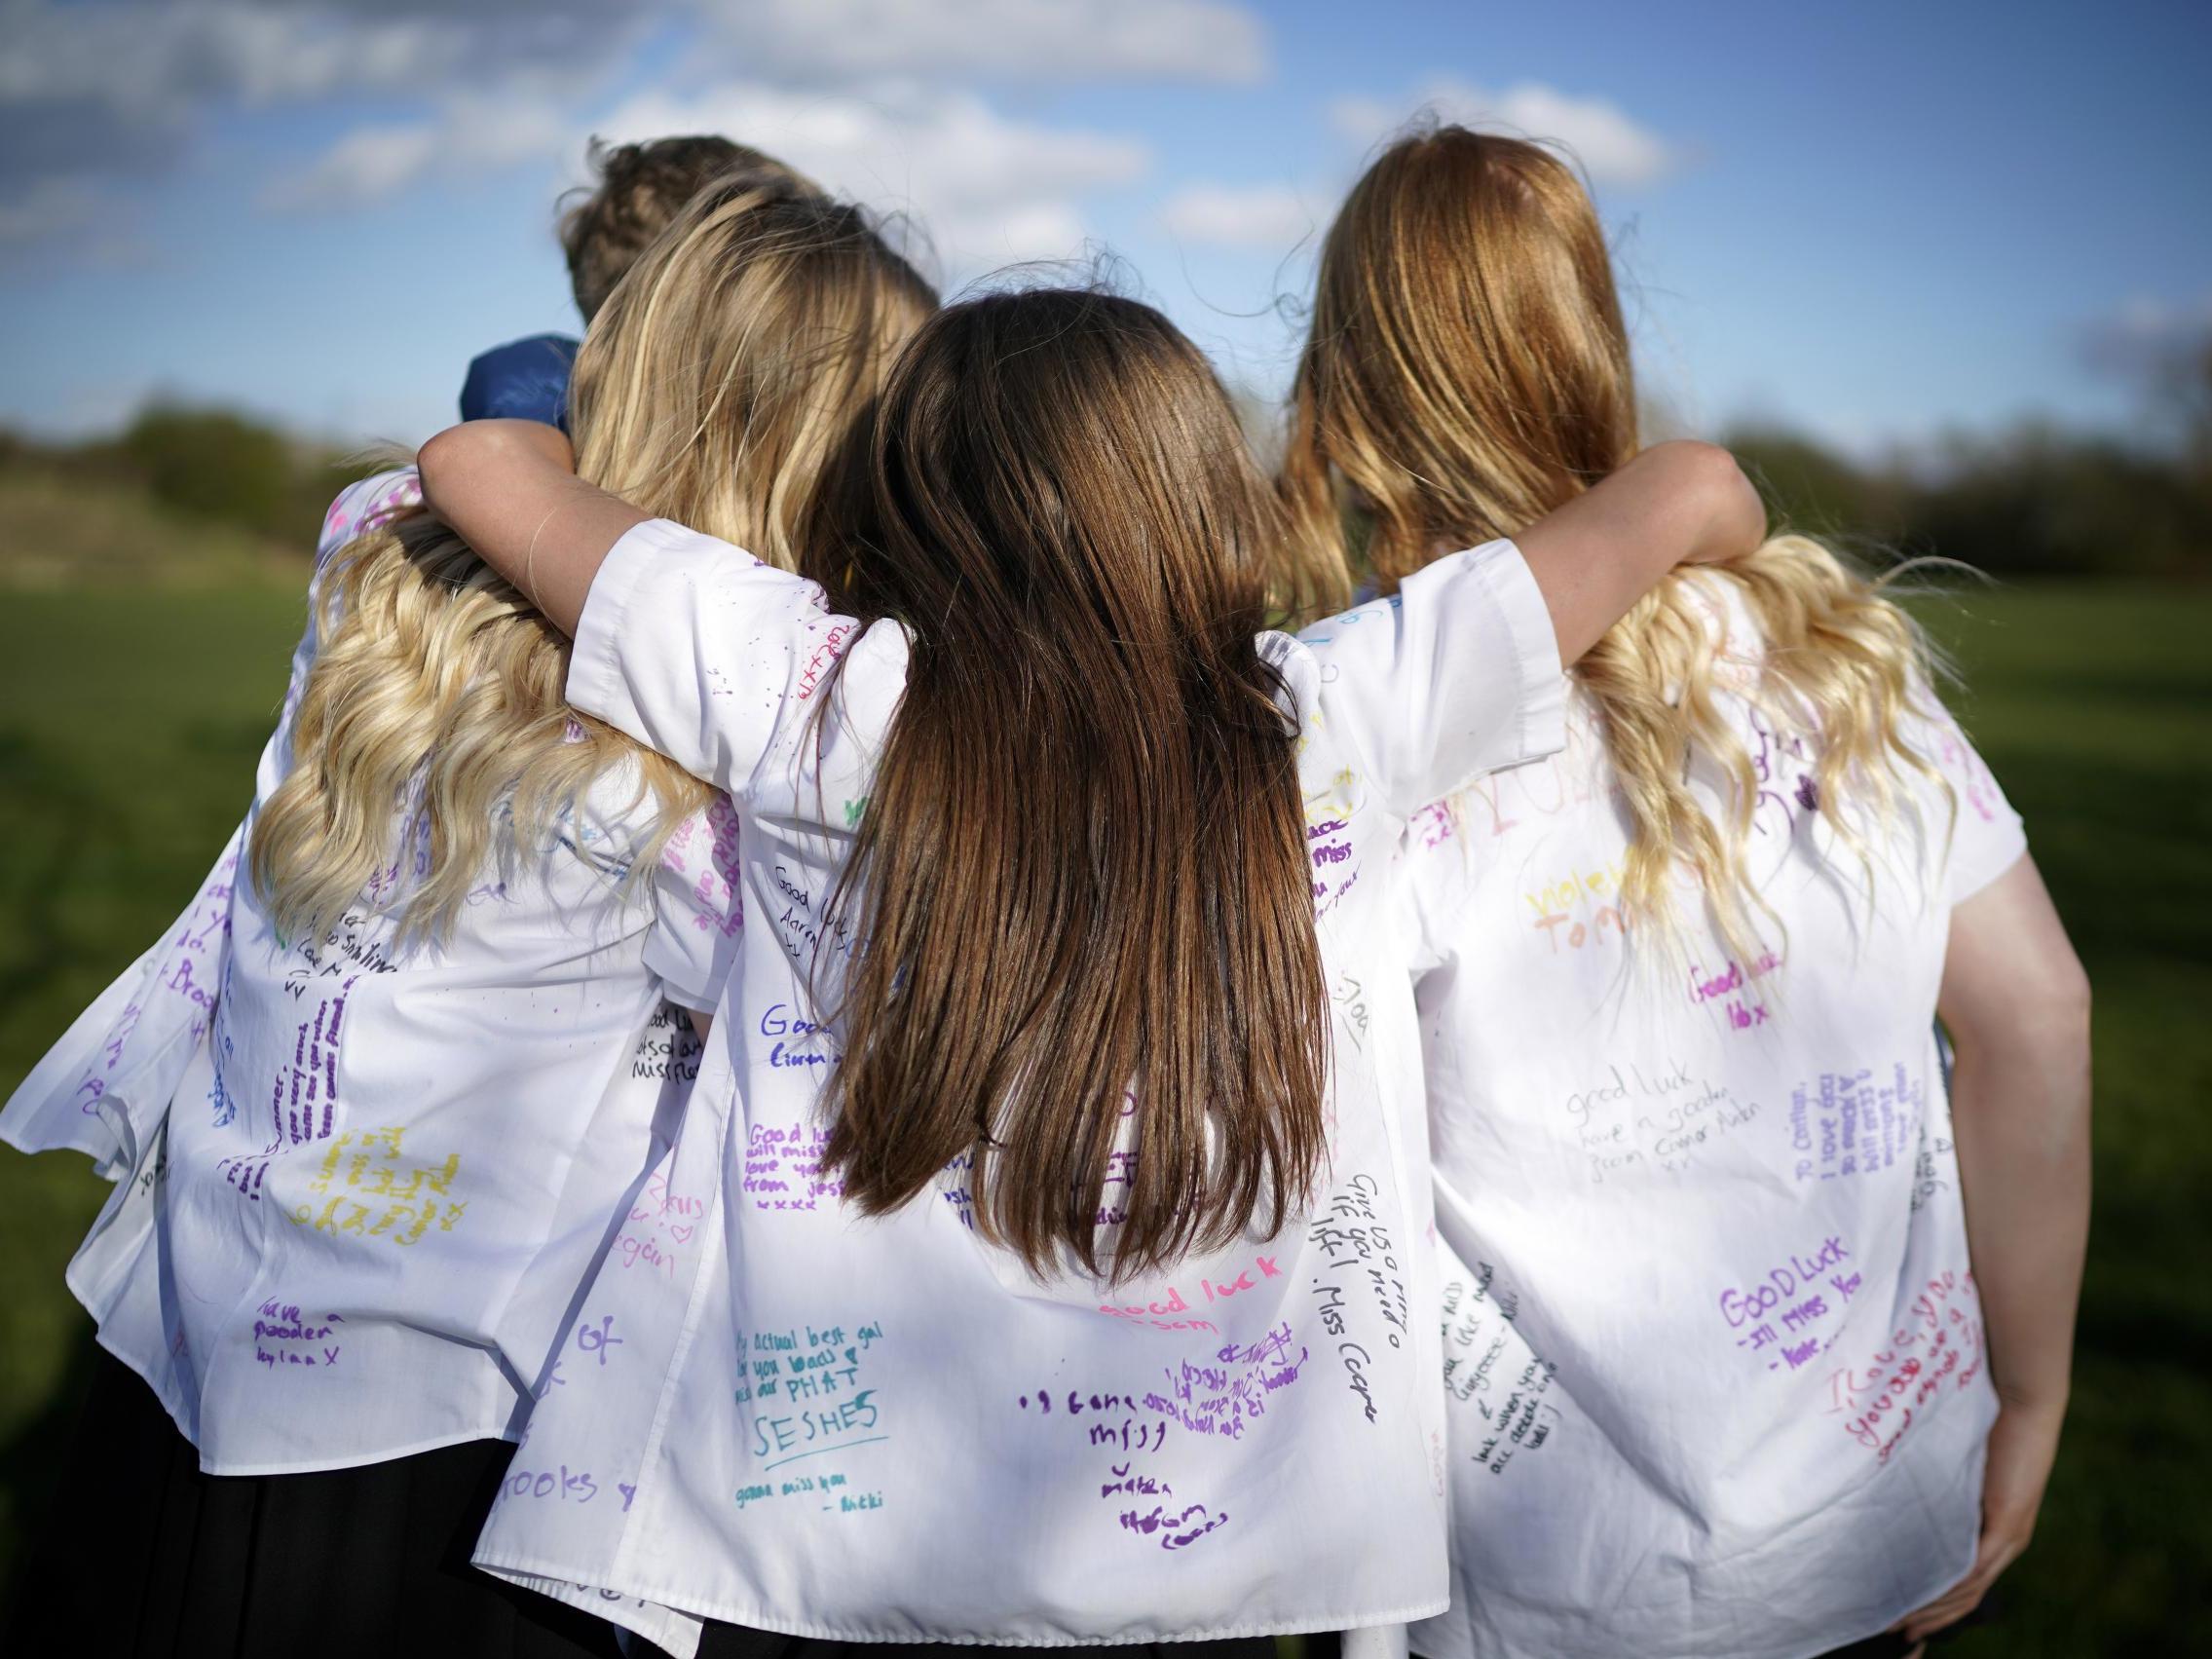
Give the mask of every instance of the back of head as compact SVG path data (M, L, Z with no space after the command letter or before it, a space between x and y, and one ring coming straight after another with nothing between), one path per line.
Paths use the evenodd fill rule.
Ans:
M700 188L719 176L741 170L770 175L810 190L812 182L767 153L718 135L694 133L610 147L594 139L586 158L597 181L584 200L563 213L559 232L579 311L589 323L621 278Z
M580 475L654 513L729 540L780 568L794 569L827 474L849 441L866 438L868 415L901 346L936 309L936 295L859 207L815 191L782 171L739 171L714 178L698 188L613 292L579 353L571 382L571 418Z
M1631 458L1637 445L1631 363L1607 249L1593 206L1569 168L1546 149L1522 141L1445 127L1393 144L1353 188L1325 243L1308 339L1294 381L1292 445L1286 469L1301 536L1319 543L1319 558L1340 546L1331 471L1356 495L1369 521L1367 555L1380 581L1391 586L1442 550L1515 533Z
M1304 1191L1321 1150L1327 1013L1314 929L1292 731L1256 642L1276 521L1230 404L1200 353L1153 310L1100 293L1062 290L988 296L942 311L912 342L887 387L874 449L871 527L852 549L843 597L860 616L901 621L913 635L909 675L838 902L858 904L867 947L847 970L832 1148L849 1197L873 1211L905 1202L959 1153L975 1153L978 1226L1041 1270L1068 1261L1133 1273L1282 1218ZM1100 1235L1109 1159L1134 1150L1134 1175L1109 1240Z
M294 716L291 769L257 815L249 855L254 886L285 937L318 936L396 858L394 803L410 803L411 833L423 837L416 881L394 888L402 936L436 936L449 928L488 859L530 855L598 778L631 767L657 809L657 826L634 848L633 871L649 869L666 833L706 799L705 787L607 726L570 710L564 698L569 643L437 520L421 513L364 535L333 555L318 586L319 650ZM855 210L780 177L741 173L701 191L619 289L578 355L571 407L580 471L656 515L671 516L786 565L851 430L863 426L897 349L935 306L930 290Z
M1298 364L1284 482L1300 565L1346 572L1344 515L1349 509L1367 518L1367 556L1385 591L1439 553L1518 532L1625 463L1638 448L1631 350L1600 223L1587 191L1561 159L1530 142L1445 126L1392 144L1353 189L1324 245L1308 342ZM1742 852L1757 792L1745 747L1714 701L1714 607L1697 594L1698 576L1680 572L1665 581L1576 665L1577 680L1596 704L1633 830L1623 888L1633 923L1670 924L1669 878L1678 860L1696 871L1723 936L1747 948L1752 930ZM1926 664L1912 622L1817 542L1785 535L1709 579L1734 582L1762 636L1764 675L1753 695L1769 716L1818 742L1818 784L1831 820L1849 842L1856 799L1888 811L1895 769L1928 770L1899 737L1899 723ZM1715 825L1687 787L1686 763L1694 748L1718 764L1734 785L1733 811Z

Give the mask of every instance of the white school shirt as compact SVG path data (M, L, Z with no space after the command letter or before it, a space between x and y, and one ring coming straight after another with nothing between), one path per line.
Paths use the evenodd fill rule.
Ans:
M716 541L657 520L629 530L599 571L578 632L570 698L732 794L741 812L745 927L683 1131L662 1171L658 1274L607 1270L585 1299L565 1385L543 1400L479 1544L478 1565L600 1612L686 1654L701 1617L829 1639L1033 1643L1116 1642L1393 1624L1442 1607L1445 1591L1440 1350L1415 1309L1432 1300L1417 1035L1392 893L1401 829L1445 777L1465 779L1554 747L1564 691L1548 612L1518 550L1504 542L1440 561L1392 600L1355 610L1296 639L1263 636L1298 725L1317 925L1334 1016L1329 1158L1310 1215L1120 1288L1074 1276L1041 1284L973 1231L964 1156L921 1198L877 1220L848 1211L822 1161L822 1081L839 1049L804 986L819 961L827 1007L854 939L823 911L847 856L908 669L906 633L833 614L820 587L745 560Z
M0 1133L24 1150L75 1146L120 1181L68 1273L105 1346L152 1384L210 1473L256 1474L356 1465L469 1439L512 1435L549 1375L579 1288L609 1248L619 1261L643 1248L639 1188L696 1071L697 1041L662 992L704 1008L740 918L726 884L737 838L727 802L678 827L652 880L624 882L654 811L631 767L598 781L548 848L487 870L444 946L402 946L392 918L356 908L321 941L281 942L238 866L253 821L243 822L179 924L79 1019L0 1115ZM318 560L421 497L408 471L356 484L330 509ZM290 718L318 647L312 619L279 726L258 768L256 811L288 771ZM400 811L400 859L375 886L403 894L424 846Z
M1932 1024L1952 907L2006 870L2025 850L2021 826L1985 768L1933 698L1906 735L1956 795L1907 772L1904 809L1887 829L1859 815L1874 857L1872 884L1836 834L1813 778L1813 752L1737 694L1754 683L1762 636L1732 584L1706 578L1725 634L1722 699L1759 780L1748 870L1772 915L1750 912L1766 948L1746 961L1703 931L1686 932L1681 957L1625 951L1619 890L1629 835L1593 708L1577 694L1562 754L1479 784L1417 821L1406 853L1432 968L1418 983L1441 1231L1448 1248L1442 1312L1450 1447L1454 1607L1410 1635L1426 1659L1577 1656L1632 1659L1796 1659L1878 1633L1959 1579L1975 1552L1984 1440L1994 1414L1944 1084ZM1692 781L1715 815L1722 797L1702 766Z

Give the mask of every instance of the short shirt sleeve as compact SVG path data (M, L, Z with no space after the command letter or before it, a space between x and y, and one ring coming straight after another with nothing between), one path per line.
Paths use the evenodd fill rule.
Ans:
M1405 819L1487 773L1542 757L1563 747L1567 686L1548 607L1518 548L1503 539L1437 561L1405 580L1399 594L1356 608L1313 626L1298 637L1319 661L1321 713L1337 738L1358 753L1394 812Z
M594 580L577 632L567 687L572 704L606 721L730 795L744 799L754 773L787 729L806 719L819 697L827 696L839 662L863 636L863 623L832 612L821 586L768 565L729 544L660 519L635 525L615 545Z
M288 683L275 735L265 747L257 775L257 792L263 799L277 787L289 767L291 727L319 647L317 623L324 570L336 550L423 502L418 473L406 467L357 481L341 491L326 511L318 539L315 573L309 587L308 618L291 659Z
M740 951L744 919L738 858L738 816L729 797L717 797L707 810L689 818L667 839L652 878L654 923L643 953L646 966L659 978L668 999L696 1012L712 1012Z
M1984 761L1932 691L1918 687L1919 711L1910 720L1909 740L1950 785L1954 799L1945 881L1946 899L1954 908L2006 873L2028 849L2024 826Z

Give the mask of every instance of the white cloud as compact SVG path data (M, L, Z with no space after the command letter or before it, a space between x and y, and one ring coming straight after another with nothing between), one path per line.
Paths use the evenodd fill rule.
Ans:
M0 61L0 105L97 101L122 121L147 109L169 112L232 102L254 105L352 91L437 90L463 73L481 75L487 62L506 73L591 63L631 31L640 9L596 7L587 0L547 0L541 8L485 4L432 6L410 0L372 4L323 0L117 0L96 4L65 4L51 0L0 0L0 24L11 50Z
M235 100L251 105L360 90L445 92L536 69L598 69L654 28L687 28L685 68L698 74L853 83L890 76L943 81L1158 79L1232 83L1256 81L1267 68L1266 30L1256 12L1230 0L0 0L0 104L94 100L126 120L135 112Z
M342 208L393 196L435 174L454 176L482 172L553 156L573 146L571 128L551 106L526 99L484 97L454 101L439 115L423 121L361 127L344 136L306 169L275 181L263 195L266 206L287 209Z
M688 99L649 93L591 124L591 132L617 141L679 132L718 131L773 153L839 192L881 209L913 213L929 234L950 274L969 273L1013 260L1062 258L1076 254L1084 238L1080 197L1139 179L1151 163L1145 146L1117 135L1033 125L1002 116L973 93L911 87L874 92L810 94L740 82Z
M156 247L139 230L140 215L129 201L97 181L67 176L39 180L28 189L0 197L0 271L142 267L157 263Z
M845 82L888 76L972 80L1043 79L1077 81L1148 78L1241 84L1258 79L1268 64L1264 29L1253 10L1220 0L699 0L748 74L816 77Z
M2131 376L2168 362L2178 354L2203 349L2212 339L2212 291L2190 301L2174 301L2139 294L2122 302L2107 315L2092 321L2082 333L2083 354L2091 367Z
M1448 122L1559 144L1571 152L1597 184L1646 184L1676 169L1683 157L1675 147L1604 97L1577 97L1541 83L1522 82L1496 93L1444 76L1426 83L1404 104L1362 95L1339 98L1329 107L1331 124L1344 137L1364 147L1376 143L1424 111Z
M313 99L386 94L431 101L485 90L469 80L495 64L498 84L580 92L642 39L639 11L580 0L449 6L412 0L104 0L95 4L0 0L0 210L35 223L56 187L104 193L156 179L190 156L208 115ZM364 170L397 143L390 129L367 135L341 162Z
M780 151L849 193L922 213L956 265L1071 252L1082 237L1079 195L1137 177L1148 163L1143 147L1118 136L1050 127L998 115L971 86L1116 79L1251 82L1266 70L1266 32L1256 11L1236 0L0 0L0 227L26 245L61 218L55 190L140 186L190 154L207 115L319 98L399 97L403 113L359 127L260 193L264 204L288 209L389 196L427 179L508 167L544 154L573 162L586 135L722 130ZM592 122L581 118L650 39L674 51L678 91L642 97Z
M96 190L76 180L56 179L43 181L16 199L0 203L0 247L11 247L52 239L78 236L95 229L101 219L104 203Z
M1145 147L1116 135L1033 125L1002 116L973 93L909 86L873 92L808 92L740 81L689 95L648 93L584 121L539 100L482 96L455 101L424 120L357 130L270 193L276 206L338 209L424 184L540 160L570 183L581 183L581 160L590 136L620 142L689 132L720 132L778 155L832 189L884 211L912 213L950 272L958 276L1011 261L1074 256L1085 240L1080 199L1091 191L1124 185L1143 175L1151 162Z
M1181 241L1209 245L1287 251L1319 232L1320 219L1299 192L1286 185L1236 187L1201 184L1180 190L1165 203L1160 216L1163 228Z

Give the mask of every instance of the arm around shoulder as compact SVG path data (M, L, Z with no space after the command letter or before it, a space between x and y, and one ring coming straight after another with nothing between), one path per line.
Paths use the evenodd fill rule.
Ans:
M417 459L426 502L495 570L524 593L557 626L574 635L598 568L622 535L649 516L625 502L576 476L570 441L558 429L523 420L485 420L446 429L424 445Z
M1679 564L1719 562L1750 553L1768 533L1764 506L1731 453L1715 444L1676 439L1644 450L1616 471L1515 538L1550 608L1562 664L1573 664L1669 570Z

